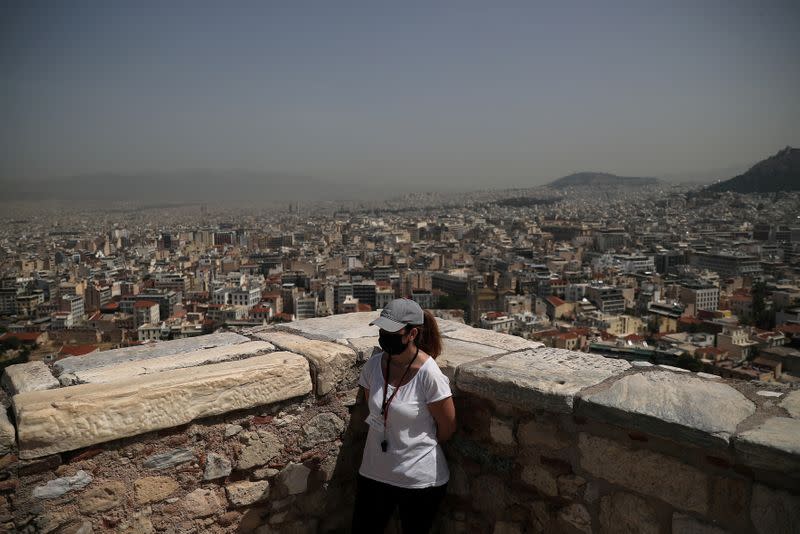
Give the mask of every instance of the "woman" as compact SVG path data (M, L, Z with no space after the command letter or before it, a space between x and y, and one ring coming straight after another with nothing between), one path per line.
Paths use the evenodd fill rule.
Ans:
M353 533L370 533L383 532L394 510L397 506L404 534L428 532L434 520L436 511L445 494L449 471L440 443L450 438L455 430L455 411L448 379L433 360L441 353L441 339L435 318L412 300L395 299L384 308L379 318L369 324L379 326L379 343L384 352L375 355L364 366L359 380L369 407L369 429L360 470L352 528Z

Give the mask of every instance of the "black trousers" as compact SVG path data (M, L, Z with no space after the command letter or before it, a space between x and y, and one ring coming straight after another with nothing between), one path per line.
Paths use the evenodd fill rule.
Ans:
M383 532L396 507L399 507L399 514L403 534L423 534L428 533L433 523L438 508L446 493L446 485L426 488L403 488L383 483L358 475L357 482L357 490L352 525L352 534L374 534Z

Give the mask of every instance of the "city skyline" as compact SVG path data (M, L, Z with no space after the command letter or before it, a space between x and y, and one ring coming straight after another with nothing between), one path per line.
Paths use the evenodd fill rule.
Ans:
M734 3L628 6L612 3L600 9L576 2L556 7L502 4L491 8L475 4L404 5L402 9L366 4L218 7L193 3L191 11L176 5L28 4L6 8L0 59L7 83L0 90L0 108L7 119L0 128L0 180L40 180L96 173L173 173L196 169L220 173L234 169L310 177L323 183L442 189L537 186L576 171L598 171L630 176L685 177L731 170L729 177L784 146L800 144L800 106L795 91L800 81L800 39L795 31L800 10L790 2Z

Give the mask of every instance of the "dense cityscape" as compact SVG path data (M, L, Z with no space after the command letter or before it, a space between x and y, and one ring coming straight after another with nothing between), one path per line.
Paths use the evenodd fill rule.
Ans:
M300 202L255 209L203 204L138 206L118 205L54 211L22 203L3 217L0 241L3 366L30 360L52 361L96 351L257 325L359 311L378 310L395 297L409 297L443 318L543 342L548 346L671 365L736 378L791 382L800 378L800 193L747 194L703 191L698 186L660 183L628 187L607 185L486 191L451 195L413 194L382 201L340 203Z

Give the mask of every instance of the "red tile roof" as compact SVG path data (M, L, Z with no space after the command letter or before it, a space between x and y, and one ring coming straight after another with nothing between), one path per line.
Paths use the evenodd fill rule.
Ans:
M547 299L546 300L555 307L558 307L563 305L567 303L563 300L556 296L549 296L545 298Z
M62 346L59 352L62 355L79 356L97 351L99 346L92 344L84 344L82 345L66 345Z

